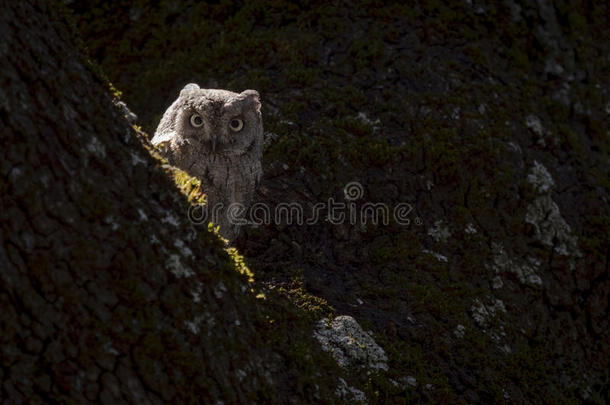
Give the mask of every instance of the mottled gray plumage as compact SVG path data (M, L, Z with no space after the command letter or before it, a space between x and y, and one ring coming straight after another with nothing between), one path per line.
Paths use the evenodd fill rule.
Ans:
M262 172L261 162L263 147L263 129L260 108L259 94L253 90L246 90L240 93L214 89L202 89L197 85L192 83L185 86L178 97L164 114L153 137L152 142L169 162L202 181L207 198L208 214L214 213L211 219L220 226L220 233L229 240L235 239L239 231L239 227L227 218L227 209L231 203L239 203L246 207L250 205Z

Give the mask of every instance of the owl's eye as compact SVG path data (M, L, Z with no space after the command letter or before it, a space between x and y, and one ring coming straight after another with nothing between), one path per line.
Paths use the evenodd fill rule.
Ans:
M235 132L239 132L243 127L244 125L242 120L240 119L234 118L236 119L232 119L230 123L230 129Z
M198 128L202 126L204 122L203 123L203 118L198 114L192 114L190 118L190 122L193 127Z

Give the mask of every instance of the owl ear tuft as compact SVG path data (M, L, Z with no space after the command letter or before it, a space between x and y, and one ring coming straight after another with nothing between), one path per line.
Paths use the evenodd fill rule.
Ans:
M180 95L181 96L200 90L200 88L197 84L193 83L188 83L190 84L185 85L185 87L181 90Z
M246 90L241 93L243 95L247 97L245 98L252 100L255 105L256 110L260 110L261 106L260 98L259 93L255 90L250 89Z

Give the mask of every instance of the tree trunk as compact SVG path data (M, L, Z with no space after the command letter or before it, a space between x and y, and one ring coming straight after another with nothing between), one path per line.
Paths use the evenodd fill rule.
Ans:
M0 320L1 324L0 403L104 402L165 403L204 402L245 403L278 390L271 385L284 380L287 391L296 386L282 365L286 361L273 356L254 327L263 318L248 281L216 235L198 231L186 221L188 205L165 173L167 166L151 158L110 98L104 81L94 74L79 51L60 8L41 1L2 2L0 17L0 76L1 190L0 233ZM279 371L269 369L267 359L273 357Z

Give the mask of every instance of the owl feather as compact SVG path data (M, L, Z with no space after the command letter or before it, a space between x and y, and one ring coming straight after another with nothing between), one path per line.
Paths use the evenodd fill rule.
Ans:
M239 223L243 218L243 214L237 215L231 208L247 209L252 202L262 171L263 132L261 106L258 93L254 90L246 90L240 93L216 89L203 89L193 83L184 86L177 98L165 112L154 134L152 142L169 162L202 181L206 195L208 219L220 226L220 234L232 241L239 233Z

